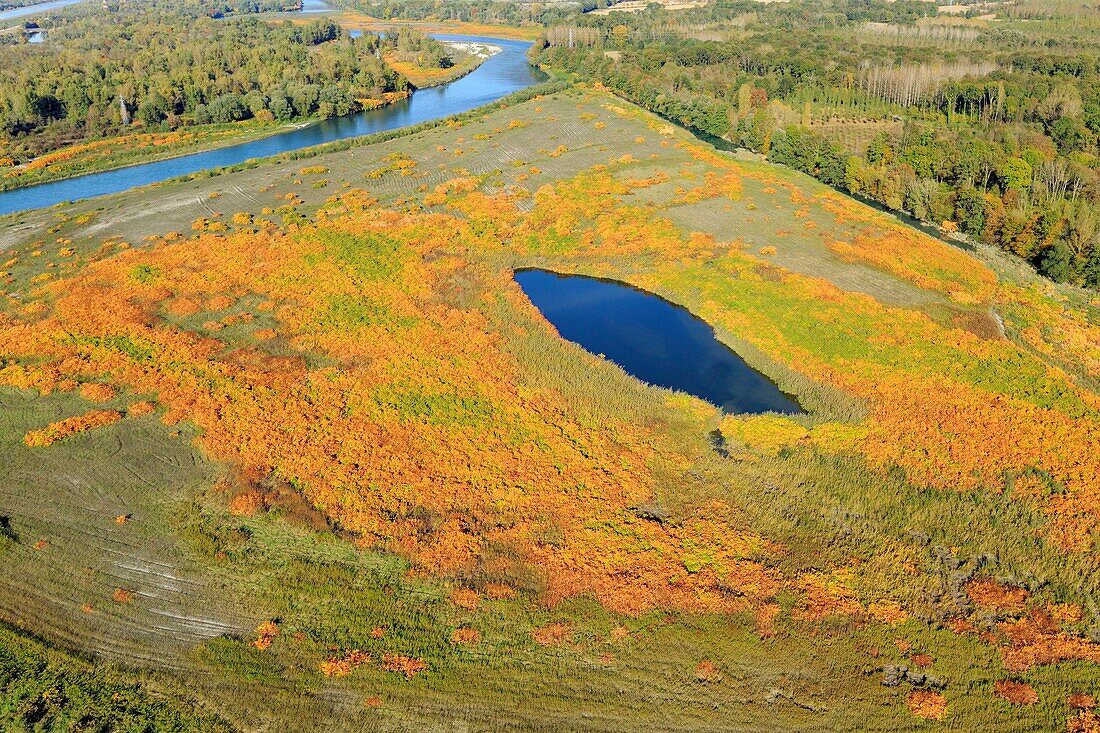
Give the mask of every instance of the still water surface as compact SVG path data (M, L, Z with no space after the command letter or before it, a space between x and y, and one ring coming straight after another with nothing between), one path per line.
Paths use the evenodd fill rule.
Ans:
M733 351L718 341L711 327L688 311L657 296L622 283L532 269L515 272L515 278L522 289L562 337L610 360L638 379L651 384L692 394L718 406L726 413L754 413L775 412L791 414L804 412L794 397L783 392L767 377L751 367Z

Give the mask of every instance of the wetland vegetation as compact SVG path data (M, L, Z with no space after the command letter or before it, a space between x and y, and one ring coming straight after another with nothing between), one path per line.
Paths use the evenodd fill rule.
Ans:
M0 219L0 562L0 727L27 731L107 728L187 730L848 731L1092 731L1098 728L1100 538L1100 303L1092 291L1048 279L979 237L966 250L916 230L800 171L743 151L723 152L672 122L668 98L699 99L698 84L721 84L728 60L642 67L639 34L663 28L697 52L700 34L760 32L756 19L726 22L730 7L617 14L590 46L542 44L536 55L558 78L462 114L362 140L349 140ZM735 354L772 396L793 395L801 409L722 407L722 398L646 384L571 325L530 281L541 270L549 286L598 284L596 295L635 296L728 357ZM862 21L919 29L930 5L842 4L832 27L841 35ZM596 61L670 86L664 100L626 100ZM591 312L610 325L664 326L651 312L598 299ZM813 2L758 9L761 18L822 12ZM572 17L573 41L603 21ZM495 5L477 0L461 7L473 20ZM662 346L662 328L625 345Z

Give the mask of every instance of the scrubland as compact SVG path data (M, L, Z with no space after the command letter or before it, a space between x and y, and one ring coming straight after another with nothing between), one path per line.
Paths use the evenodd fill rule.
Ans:
M0 279L0 446L11 468L0 490L5 515L0 613L14 627L113 664L110 684L131 685L154 713L243 729L334 730L1096 730L1096 610L1100 418L1097 304L1086 292L1052 284L982 248L970 253L911 229L800 174L718 152L682 131L599 90L571 87L368 145L341 145L223 173L7 218ZM726 416L704 401L641 384L613 365L559 338L511 279L514 269L533 266L623 280L685 306L712 324L720 338L804 404L806 416ZM0 656L52 654L5 627ZM81 675L80 659L57 656L65 675ZM31 720L16 706L0 709L6 720ZM59 727L64 705L37 718Z

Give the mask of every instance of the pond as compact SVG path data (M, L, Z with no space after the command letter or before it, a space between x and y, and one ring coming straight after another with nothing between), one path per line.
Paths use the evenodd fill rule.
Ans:
M529 269L515 272L515 279L532 302L564 338L620 366L628 373L646 383L691 394L717 406L727 413L758 413L773 412L794 414L804 412L794 397L783 392L767 377L754 369L717 339L711 327L688 311L657 296L622 283L581 276L563 275L543 270Z
M331 141L390 130L460 113L482 106L541 81L545 76L527 62L526 55L530 42L461 35L434 35L437 39L485 43L502 49L472 72L448 84L416 91L410 98L378 109L326 120L253 141L144 164L16 189L0 193L0 215L113 193L209 169L238 164L253 158L266 157Z

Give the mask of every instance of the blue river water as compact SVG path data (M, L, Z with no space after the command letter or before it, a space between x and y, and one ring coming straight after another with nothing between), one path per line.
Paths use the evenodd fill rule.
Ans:
M541 81L544 76L525 59L530 42L457 35L437 35L440 40L475 41L495 45L502 49L469 74L448 84L416 91L409 99L379 109L319 122L257 140L208 151L14 190L0 193L0 215L113 193L213 168L233 165L255 158L264 157L332 141L391 130L467 111L489 103Z
M532 269L516 271L515 279L532 302L564 338L612 361L633 376L647 383L688 393L701 398L732 414L773 412L792 414L803 412L798 402L717 339L711 326L688 311L657 296L622 283L581 276L563 275L543 270Z

